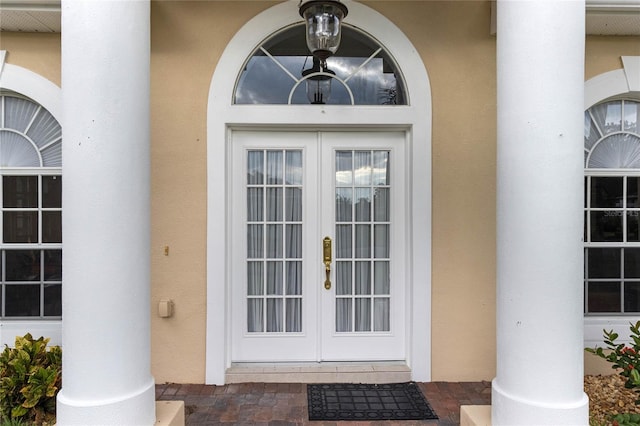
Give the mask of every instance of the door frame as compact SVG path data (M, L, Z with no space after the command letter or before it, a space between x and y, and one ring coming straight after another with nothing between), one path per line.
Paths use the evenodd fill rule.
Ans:
M231 234L228 247L233 267L228 274L228 292L231 302L229 327L232 362L273 363L298 362L394 362L406 360L406 342L408 318L407 258L409 229L406 212L409 206L406 183L407 175L405 165L409 160L406 154L407 131L333 131L303 130L297 129L233 130L229 146L233 167L229 182L229 191L233 193L233 212L228 229ZM324 288L325 270L321 260L322 237L328 235L336 242L335 226L335 150L381 150L390 153L391 170L390 220L391 234L389 245L391 256L390 329L383 332L365 332L335 333L335 285L329 290ZM260 333L252 334L247 332L246 251L247 206L246 201L246 150L301 150L303 160L302 255L303 271L302 295L303 329L295 333ZM334 244L332 270L339 260ZM334 271L330 277L334 284L337 279Z
M349 22L367 32L391 52L403 73L410 103L404 106L280 105L231 105L235 82L245 60L266 37L284 27L301 20L298 13L297 0L289 0L269 8L246 23L231 40L220 58L213 76L209 93L207 115L207 271L205 383L219 385L225 383L225 372L230 366L230 312L229 281L230 265L229 246L232 242L228 232L232 194L229 190L230 156L229 144L231 131L247 129L369 130L404 130L407 135L406 155L408 160L406 171L409 202L407 214L411 237L407 241L407 303L406 354L413 381L431 381L431 98L430 83L425 67L417 51L399 28L381 14L359 3L345 0L350 11Z

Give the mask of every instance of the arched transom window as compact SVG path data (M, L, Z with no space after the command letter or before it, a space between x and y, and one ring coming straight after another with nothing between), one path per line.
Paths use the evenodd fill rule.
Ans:
M592 106L585 114L584 156L585 161L585 314L638 314L640 308L640 101L633 99L615 99Z
M328 71L325 75L331 82L331 95L321 103L329 104L374 105L406 105L408 101L402 76L393 58L377 41L355 28L344 25L341 44L336 54L327 60ZM264 41L247 60L236 84L234 104L310 104L306 92L307 77L313 68L313 59L306 46L304 25L296 24L281 31Z
M0 202L2 221L0 232L0 319L57 319L61 318L62 252L61 200L62 188L61 168L62 164L62 133L60 124L45 108L32 100L11 92L0 92Z

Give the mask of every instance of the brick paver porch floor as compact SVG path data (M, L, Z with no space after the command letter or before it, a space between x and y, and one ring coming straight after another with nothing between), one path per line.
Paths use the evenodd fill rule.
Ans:
M186 425L267 425L274 426L297 425L332 425L355 426L400 424L404 426L420 425L441 426L450 426L459 425L460 405L483 405L490 404L491 388L490 382L433 382L419 384L430 405L439 417L439 420L419 421L334 422L308 421L306 384L290 383L248 383L219 386L190 384L166 384L156 385L156 400L181 400L185 401Z

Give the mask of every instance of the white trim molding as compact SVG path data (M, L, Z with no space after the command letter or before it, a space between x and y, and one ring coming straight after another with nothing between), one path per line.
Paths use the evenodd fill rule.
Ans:
M0 89L7 89L28 97L40 104L50 112L58 122L62 123L61 110L61 89L51 81L25 68L14 65L5 62L0 71Z
M230 268L228 223L230 215L229 171L230 167L228 143L231 129L253 128L286 129L295 128L318 129L401 129L407 132L410 164L406 171L412 183L408 188L411 204L407 218L411 221L412 237L408 244L410 249L408 277L407 362L412 372L412 380L429 381L431 377L431 95L429 79L421 58L406 36L389 20L374 10L354 1L344 0L350 11L348 23L367 32L384 46L394 56L403 75L409 96L409 106L277 105L232 105L236 80L246 60L265 39L283 28L301 21L298 11L298 0L289 0L271 7L247 22L229 42L218 63L210 87L207 116L207 200L207 285L206 384L222 384L225 380L225 370L230 367L230 306L228 286Z
M584 107L585 111L594 105L608 98L632 92L640 92L640 56L625 56L621 57L623 68L607 72L596 76L590 79L585 82L585 100Z

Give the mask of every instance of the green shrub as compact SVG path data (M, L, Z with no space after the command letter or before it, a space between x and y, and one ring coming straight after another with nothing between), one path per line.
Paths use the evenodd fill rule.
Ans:
M623 414L619 414L613 417L612 422L613 426L640 426L640 414L630 414L627 413Z
M33 422L37 424L53 423L55 417L56 395L61 386L61 365L62 355L61 348L57 346L47 347L49 340L43 337L35 340L29 333L22 337L16 337L14 349L6 346L4 350L0 355L0 416L3 424L20 424L20 420L26 424Z
M623 343L616 343L616 339L620 336L616 333L612 331L603 330L604 336L604 342L610 351L609 353L605 353L602 347L590 348L586 348L587 351L596 355L612 363L612 368L619 370L619 374L626 378L625 387L629 389L633 389L640 394L640 320L635 325L631 322L630 329L631 333L630 336L633 342L631 346L628 346ZM635 402L640 405L640 398Z

